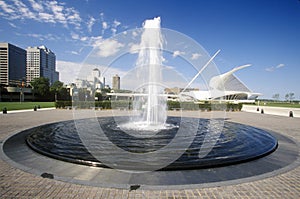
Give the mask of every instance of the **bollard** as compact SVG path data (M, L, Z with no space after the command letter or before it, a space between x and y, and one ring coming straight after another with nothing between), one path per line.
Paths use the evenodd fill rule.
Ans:
M5 106L3 109L3 114L7 114L7 108Z
M39 110L41 108L39 104L38 107Z
M257 107L257 111L259 112L259 107Z
M293 117L293 111L290 111L289 113L289 117Z
M34 106L34 111L37 111L37 106Z
M264 114L264 110L262 108L261 110L261 114Z

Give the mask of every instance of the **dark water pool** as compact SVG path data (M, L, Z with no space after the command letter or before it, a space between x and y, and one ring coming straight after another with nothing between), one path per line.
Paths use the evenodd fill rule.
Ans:
M269 154L277 149L277 140L267 131L246 125L225 121L222 132L218 136L210 134L210 120L204 119L197 119L199 122L198 130L191 142L178 159L161 169L164 170L175 170L201 168L205 168L230 165L253 160ZM95 158L84 145L79 135L74 121L65 121L41 126L30 129L30 133L26 140L27 144L34 150L44 155L61 160L81 164L92 166L107 167L111 166L99 161L99 158ZM176 135L180 125L184 125L179 117L168 117L167 123L171 124L175 127L162 130L157 132L155 136L139 138L127 133L120 128L113 117L97 118L105 135L111 143L125 151L132 153L146 154L161 149L172 141ZM96 134L93 138L95 143L101 147L99 148L115 159L122 158L104 143L103 139ZM211 141L215 143L212 148L206 149L210 151L203 157L199 158L200 149L205 151L205 144ZM126 159L124 163L124 169L129 169L134 170L136 160ZM87 127L91 119L85 119L80 122L85 122ZM154 161L162 161L165 157L156 157ZM184 131L189 131L188 125L186 125ZM172 153L177 148L173 148L168 152ZM119 116L118 121L123 119ZM147 167L147 163L145 163L144 167ZM183 136L182 143L185 140Z

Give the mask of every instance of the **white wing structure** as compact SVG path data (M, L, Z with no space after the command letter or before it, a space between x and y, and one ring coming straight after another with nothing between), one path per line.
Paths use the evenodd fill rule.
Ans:
M187 91L186 92L187 88L182 89L181 93L175 94L170 94L166 93L160 95L169 98L175 99L180 99L181 101L200 100L219 100L219 99L231 101L242 102L253 102L256 98L263 94L252 92L239 78L234 75L235 72L248 67L252 64L245 64L247 65L238 66L227 72L217 76L211 78L209 82L210 91ZM141 96L139 97L147 96L147 94L141 93L110 93L107 95L113 96L132 97L136 97Z
M213 76L209 82L209 86L211 91L197 91L183 92L182 94L193 97L194 99L199 100L214 100L220 99L232 101L245 102L253 102L257 97L261 95L260 93L253 93L239 78L234 75L235 72L248 67L252 65L250 64L240 66L236 67L229 71L220 75L214 77Z

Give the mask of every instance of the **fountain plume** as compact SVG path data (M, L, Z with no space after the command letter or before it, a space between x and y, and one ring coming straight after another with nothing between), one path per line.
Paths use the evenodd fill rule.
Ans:
M148 94L143 98L138 98L138 100L134 101L134 108L137 110L140 104L143 104L142 113L142 122L147 126L157 126L164 125L167 117L166 110L166 99L160 94L163 94L163 89L161 88L162 82L162 76L161 72L163 56L162 58L162 46L163 42L162 37L160 26L161 21L159 17L153 19L147 20L143 23L143 32L141 36L140 49L136 65L139 69L139 73L138 76L142 81L145 86L141 92Z

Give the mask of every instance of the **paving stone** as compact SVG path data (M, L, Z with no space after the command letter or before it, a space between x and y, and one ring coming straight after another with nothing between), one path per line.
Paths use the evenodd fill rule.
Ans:
M119 189L95 187L75 184L45 178L16 169L6 162L0 159L0 198L8 199L11 198L88 198L111 198L115 199L130 198L191 198L299 198L300 194L300 166L281 174L263 179L244 183L224 186L220 185L208 188L194 187L181 190L168 189L168 186L163 190L139 190L130 191L127 189ZM72 119L72 111L58 110L42 111L23 113L0 115L1 124L0 125L0 142L17 132L37 125L65 120ZM261 115L241 112L227 113L228 120L246 124L274 131L290 137L300 142L300 119L267 115ZM105 114L104 110L101 114Z

